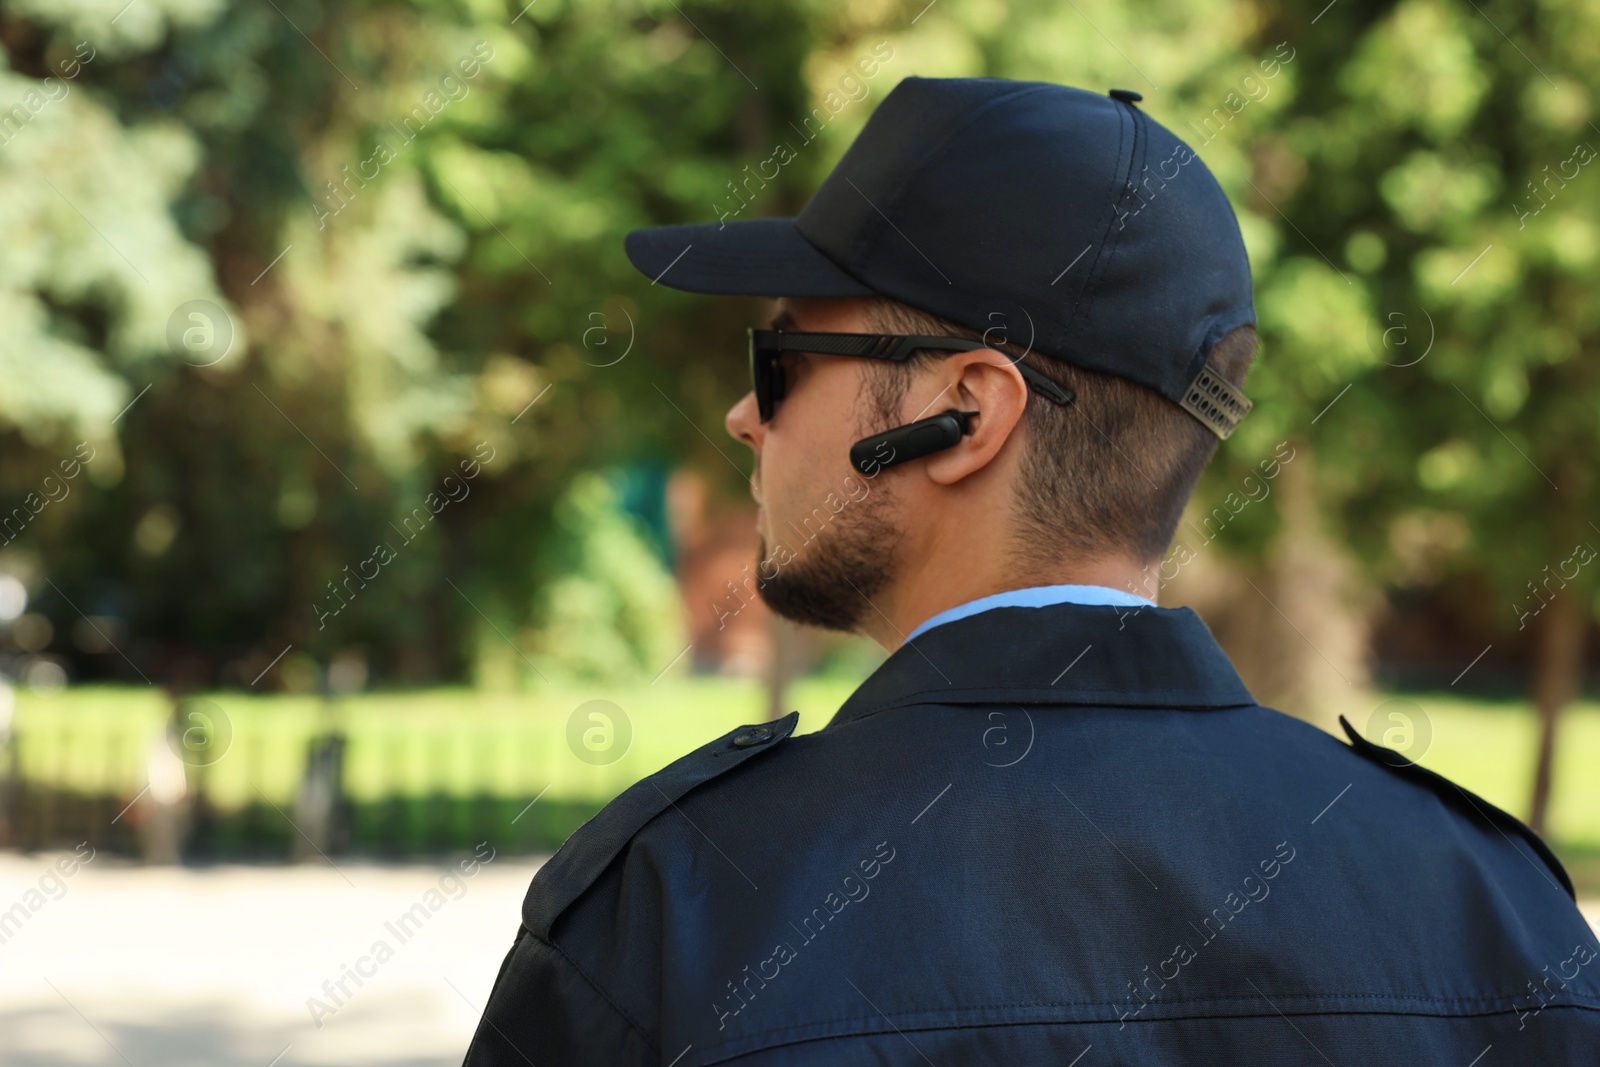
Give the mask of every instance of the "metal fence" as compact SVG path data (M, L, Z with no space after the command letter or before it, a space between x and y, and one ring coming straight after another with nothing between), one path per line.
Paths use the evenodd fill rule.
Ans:
M550 852L603 805L603 800L565 801L535 794L506 796L486 792L464 796L441 790L418 795L395 785L376 799L354 799L345 786L349 746L342 732L319 733L308 740L292 799L280 803L260 793L244 804L219 800L207 767L179 764L177 788L145 768L151 739L147 729L75 731L65 726L46 739L16 731L0 741L0 846L28 851L71 847L86 841L99 851L158 862L289 861L348 854L399 860L455 852L489 840L504 854ZM72 755L77 774L20 757L30 742L46 742L41 751ZM486 764L495 754L465 745L450 758ZM141 789L129 785L148 778ZM84 766L99 769L85 776Z

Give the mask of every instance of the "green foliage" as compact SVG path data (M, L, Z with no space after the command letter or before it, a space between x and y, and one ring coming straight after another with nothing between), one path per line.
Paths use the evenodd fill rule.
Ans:
M1591 45L1600 17L1592 5L1552 1L1533 9L1432 0L1405 0L1297 41L1306 69L1332 88L1297 103L1287 131L1301 178L1272 199L1301 230L1300 239L1332 257L1360 298L1332 316L1334 284L1321 300L1294 285L1286 264L1257 277L1268 341L1289 346L1286 361L1265 361L1263 376L1300 372L1312 344L1305 324L1321 320L1322 349L1349 353L1330 373L1287 383L1283 398L1313 416L1348 384L1352 392L1316 424L1314 440L1328 467L1326 502L1350 532L1374 573L1402 583L1410 579L1393 546L1396 529L1419 522L1469 533L1430 544L1429 576L1482 574L1503 603L1521 598L1528 581L1592 536L1592 457L1600 451L1600 372L1581 353L1595 346L1597 315L1586 293L1600 280L1600 259L1585 238L1600 220L1600 174L1573 161L1575 146L1600 144L1591 116L1598 85ZM1515 610L1497 607L1491 617L1503 632L1517 631ZM1574 585L1587 602L1596 586L1593 573L1581 572ZM1562 168L1563 176L1541 189L1527 184Z
M686 394L676 383L712 344L736 353L739 318L726 308L718 325L635 274L620 253L626 230L658 219L703 217L754 147L809 105L797 75L811 40L804 11L780 4L757 13L544 3L525 10L449 3L235 4L144 0L121 14L94 3L7 5L0 28L14 70L0 88L21 95L85 37L96 51L60 101L52 101L0 154L0 196L11 219L0 302L14 328L0 347L0 431L11 429L3 490L21 496L82 436L100 445L91 473L102 491L74 496L9 550L9 568L31 576L39 603L68 632L74 610L126 616L131 661L203 658L212 677L244 685L288 643L323 659L342 648L363 648L381 678L461 677L499 633L565 633L575 611L629 633L613 648L587 640L588 671L667 662L637 631L639 604L659 602L660 576L640 577L628 596L576 576L559 596L542 586L561 547L552 511L575 473L649 452L666 458L706 446L693 425L728 394L729 376L701 370ZM236 340L229 356L206 366L168 348L168 316L191 300L209 300L230 315ZM399 548L394 533L478 445L497 455L465 500ZM376 544L399 549L377 578L352 589L343 583L373 557ZM751 107L730 59L760 77L762 94ZM727 115L743 112L744 133L730 132ZM131 673L109 654L102 670Z
M1256 277L1264 352L1247 388L1258 405L1203 483L1201 501L1222 495L1288 438L1318 454L1318 498L1376 578L1397 584L1472 576L1508 599L1590 532L1600 321L1600 171L1577 148L1594 144L1600 10L1579 0L1483 5L1460 0L1344 1L1317 16L1270 0L1150 3L945 0L929 7L788 0L770 4L441 0L250 3L212 0L24 0L0 10L0 315L0 494L11 508L84 439L97 449L87 482L6 547L0 565L29 576L38 603L66 634L79 612L125 618L127 659L162 677L198 657L210 679L246 686L287 644L321 659L360 648L380 679L462 679L498 656L546 655L586 673L655 671L682 645L658 648L644 635L664 599L643 551L573 478L642 459L701 467L725 494L742 494L744 474L719 442L721 413L744 389L737 352L754 305L679 295L637 276L620 251L624 233L642 224L716 219L752 168L786 143L796 156L774 179L749 186L740 217L794 212L893 84L907 75L990 75L1142 90L1148 112L1191 140L1237 206ZM482 445L496 458L334 616L315 609ZM233 329L233 348L210 365L168 344L169 319L191 300L214 303ZM1259 554L1274 532L1276 502L1242 516L1224 549ZM110 653L81 661L88 672L133 677L128 661ZM870 78L844 81L881 43L890 56Z
M635 519L620 510L615 488L597 474L586 474L575 480L556 510L548 577L543 584L542 627L536 639L545 673L592 681L648 681L667 668L687 644L686 620L673 576L665 570Z

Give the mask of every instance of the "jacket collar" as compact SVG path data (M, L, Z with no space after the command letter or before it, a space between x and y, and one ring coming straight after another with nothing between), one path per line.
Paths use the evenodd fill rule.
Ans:
M951 704L1088 705L1096 706L1210 709L1254 705L1254 700L1201 618L1189 608L1093 606L1067 603L1045 607L999 608L937 626L897 649L842 705L829 724L831 728L889 708L921 703Z

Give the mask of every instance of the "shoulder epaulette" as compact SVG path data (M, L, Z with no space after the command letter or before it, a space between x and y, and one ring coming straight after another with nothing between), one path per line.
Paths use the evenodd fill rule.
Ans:
M546 940L557 917L597 880L611 862L647 823L694 788L726 773L756 755L770 750L791 735L799 720L796 711L776 721L739 727L632 785L576 831L536 873L522 908L524 926Z
M1516 834L1526 841L1560 881L1567 894L1575 899L1575 891L1569 876L1560 862L1539 835L1520 820L1459 786L1450 780L1411 761L1397 751L1375 744L1360 734L1342 714L1339 720L1353 747L1360 754L1392 771L1409 777L1430 789L1449 805L1495 827L1508 836Z

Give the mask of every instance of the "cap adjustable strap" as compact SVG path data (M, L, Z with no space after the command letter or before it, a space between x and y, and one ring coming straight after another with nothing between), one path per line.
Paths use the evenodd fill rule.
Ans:
M1208 364L1202 367L1186 391L1181 406L1205 425L1220 439L1227 439L1253 405L1240 390L1229 382L1214 368Z

